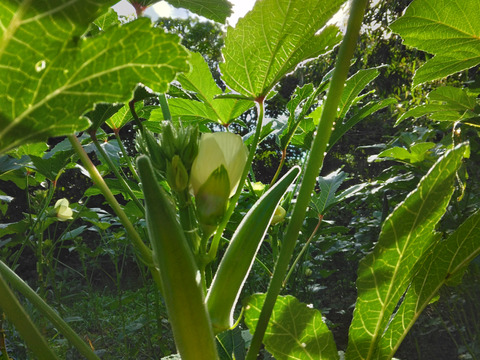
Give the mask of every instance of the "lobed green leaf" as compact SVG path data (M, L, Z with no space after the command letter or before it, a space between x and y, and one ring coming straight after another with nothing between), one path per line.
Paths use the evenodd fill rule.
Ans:
M7 1L0 4L0 102L0 153L24 143L40 141L49 137L63 135L86 129L90 122L80 116L100 102L124 102L131 98L133 89L139 81L159 92L165 92L178 71L188 71L188 54L178 42L178 38L152 26L150 20L143 18L120 27L113 26L97 36L89 38L81 37L89 25L113 1L86 1L41 0L21 2Z
M415 0L410 5L403 16L390 25L390 28L404 39L405 44L433 54L434 58L428 61L416 71L413 82L414 87L426 82L442 78L477 65L480 63L480 18L476 15L480 4L478 0Z
M478 211L471 216L452 234L444 241L433 244L425 254L423 261L419 261L420 266L407 293L386 332L382 337L378 348L377 359L390 359L393 355L421 313L437 294L440 288L445 284L449 285L453 279L457 280L461 278L469 263L480 254L480 212Z
M332 334L323 320L320 311L312 308L305 304L300 302L294 296L279 296L276 301L265 335L264 340L265 348L278 360L309 360L313 359L318 360L331 360L338 359L338 355L335 342ZM255 328L266 296L265 294L256 294L248 298L245 307L245 322L252 333Z
M275 84L286 74L291 71L302 61L313 58L331 51L341 41L341 37L336 26L325 26L327 22L339 9L344 0L321 1L317 0L264 0L256 2L254 8L243 18L239 20L235 28L228 28L223 51L225 62L220 65L223 79L230 88L239 93L255 98L265 97Z
M373 251L360 262L357 282L358 296L353 319L350 329L348 349L346 354L348 359L372 359L382 335L387 327L390 319L395 309L411 282L416 264L424 255L428 248L440 238L435 230L435 226L445 212L451 196L456 173L468 148L467 144L461 144L441 157L437 162L422 179L416 189L408 195L406 199L396 207L393 213L388 216L383 225L379 239Z

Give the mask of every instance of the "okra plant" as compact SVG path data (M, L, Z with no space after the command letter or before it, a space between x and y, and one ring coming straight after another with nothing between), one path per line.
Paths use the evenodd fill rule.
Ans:
M68 161L85 170L124 226L139 260L147 266L165 302L179 357L185 360L213 360L232 356L234 349L225 349L221 334L234 328L242 318L253 336L246 354L235 356L255 360L262 345L277 359L339 359L339 351L320 311L298 301L293 295L280 296L308 207L316 208L321 222L334 200L322 184L319 196L315 189L325 156L336 141L361 120L396 101L388 98L365 106L351 118L348 109L361 103L363 88L380 74L378 69L365 69L349 77L349 71L368 0L258 0L252 11L227 30L220 69L227 91L217 86L202 55L185 50L178 37L152 26L150 19L140 17L123 25L110 7L116 0L88 2L57 0L20 1L8 0L0 3L0 152L13 159L17 153L41 157L46 148L36 146L51 137L66 136L69 140L49 154L68 152ZM435 229L448 207L457 184L458 172L469 155L469 142L458 142L442 149L431 169L385 220L375 247L360 263L357 282L358 295L345 355L347 359L391 359L416 320L444 284L460 279L470 261L480 253L480 214L478 210L452 233L445 237ZM265 102L280 80L301 63L328 53L339 47L334 69L316 89L310 84L298 89L288 106L290 115L278 138L285 154L301 124L309 123L313 139L301 168L294 166L282 177L277 174L228 239L226 229L242 194L252 189L249 175L259 142L273 130L264 125ZM480 22L468 17L478 9L480 0L414 0L390 29L404 38L405 44L435 55L415 73L414 87L478 65L478 41ZM87 359L99 359L92 350L47 303L6 265L6 261L0 261L0 308L39 359L57 358L22 307L14 291L28 299ZM281 245L267 292L244 297L240 296L264 237L282 221ZM449 96L437 96L437 100L454 102L446 105L450 113L442 121L459 122L474 118L478 100L472 95L449 89ZM227 0L167 0L214 21L225 22L231 6ZM99 140L107 126L113 131L130 179L126 178ZM233 132L235 119L256 106L255 131L246 139ZM120 138L120 129L130 121L136 132L136 161L131 160ZM111 189L85 150L96 149L99 159L120 181ZM130 219L128 206L120 205L115 195L121 193L146 222L146 232ZM59 221L70 221L73 213L66 199L54 204ZM329 21L342 8L349 15L345 34ZM400 119L438 112L438 106L413 109ZM136 1L137 13L156 1ZM173 82L177 91L169 91ZM225 251L218 251L228 241Z

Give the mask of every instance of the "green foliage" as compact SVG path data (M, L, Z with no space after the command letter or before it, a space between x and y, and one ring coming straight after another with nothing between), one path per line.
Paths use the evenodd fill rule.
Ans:
M470 15L475 13L479 5L478 0L415 0L407 9L405 15L390 25L391 29L402 36L406 44L436 55L432 59L427 61L421 68L416 71L413 82L414 87L426 82L442 78L480 64L480 48L478 39L480 32L480 21L475 17Z
M181 74L178 79L184 89L194 93L198 100L177 98L169 100L169 105L171 113L173 119L181 119L184 121L210 121L219 123L223 125L227 125L253 106L253 101L228 98L216 98L224 92L217 86L205 61L200 53L192 53L190 60L192 67L192 71L186 74ZM159 120L163 120L163 114L160 108L152 112L150 120L154 121Z
M378 344L388 326L391 317L394 313L396 307L415 274L414 269L417 263L422 260L431 244L439 241L439 234L435 232L435 226L444 213L453 192L453 184L457 170L466 153L468 146L460 145L443 156L422 180L415 191L406 198L385 221L377 244L373 252L363 259L359 266L357 283L358 297L349 336L349 346L347 352L348 359L372 359L378 356L383 356Z
M255 360L263 341L261 357L283 359L338 359L337 349L347 349L347 359L392 359L413 326L444 285L457 285L480 250L478 164L480 154L477 68L427 87L419 85L478 65L478 21L469 19L479 0L414 0L402 17L390 26L416 51L400 47L400 38L385 31L410 1L383 2L367 13L361 42L356 41L366 0L353 0L348 29L338 54L333 51L342 38L337 28L327 23L345 0L263 0L224 35L219 24L162 19L155 28L145 17L123 24L107 2L85 3L57 1L7 2L0 4L0 152L8 154L0 158L0 214L9 220L0 225L0 256L9 264L2 271L11 288L55 305L57 313L42 301L24 305L33 325L24 329L14 308L2 306L16 300L11 290L2 291L1 305L29 343L37 336L33 322L45 333L58 356L65 357L67 346L57 332L59 322L52 328L39 314L61 314L71 323L85 324L80 337L61 329L78 349L92 350L81 338L85 333L101 343L99 355L116 341L104 331L118 333L124 357L140 359L143 345L129 346L144 328L149 357L170 356L174 340L183 359ZM218 167L219 179L196 191L192 162L198 171L209 168L218 153L197 157L198 135L220 130L235 133L240 145L249 147L247 164L234 160L235 176ZM76 290L88 297L108 279L118 297L106 304L91 306L77 317L68 306ZM231 11L229 1L173 0L168 2L223 23ZM138 303L137 295L154 283L165 299L168 321L156 290L154 302L147 295L140 317L128 314L124 305ZM253 160L267 160L278 167L270 185L260 184L251 170ZM105 307L119 311L111 329L97 329L96 316ZM204 194L221 205L213 221L205 221ZM53 204L61 197L72 209L59 222ZM124 284L126 270L140 272L144 283ZM358 296L349 334L347 320L355 302L354 279L358 263ZM287 108L265 102L277 88ZM283 222L271 224L272 214L280 203L285 210ZM413 126L404 120L425 117L437 122ZM9 269L15 269L38 289L38 295ZM132 1L139 15L152 1ZM331 57L303 65L304 61L332 52ZM422 49L436 55L424 64ZM223 189L219 184L235 183L238 176L241 185ZM287 170L297 162L303 170L296 184L298 168ZM412 73L419 66L413 82L416 91L409 90ZM245 320L242 324L240 306L244 299ZM225 152L234 152L234 144L227 142ZM396 116L401 129L392 128ZM241 323L232 330L234 316ZM250 295L260 289L267 295ZM334 57L339 61L329 73ZM51 138L67 134L68 140ZM299 297L277 295L282 291ZM79 278L66 280L70 272ZM356 49L357 61L349 60Z
M428 104L417 106L401 115L396 122L397 126L402 121L410 117L418 118L427 115L431 119L435 121L443 121L453 123L459 121L469 124L477 122L479 111L476 99L478 94L470 94L467 90L450 86L443 86L435 89L428 94L428 99L432 102Z
M318 36L316 33L340 7L344 0L336 0L325 3L316 1L298 1L284 0L280 2L264 1L255 3L254 10L240 20L235 28L229 27L223 51L225 62L220 66L224 81L231 89L251 98L264 98L278 81L302 61L313 58L332 50L340 41L338 30L335 26L327 26Z
M78 118L97 102L121 102L129 99L136 84L140 82L161 92L165 92L178 71L188 71L187 54L178 44L178 38L153 28L147 19L140 19L120 27L110 27L101 35L91 38L81 38L82 34L99 13L101 2L84 6L74 2L63 6L63 1L48 1L17 7L10 3L2 4L2 23L7 25L3 27L0 54L2 64L0 68L1 88L0 105L2 109L0 116L0 153L24 143L44 140L49 137L67 134L88 128L88 120ZM55 16L45 16L51 13Z
M417 264L414 272L416 274L393 320L379 344L379 354L378 359L391 359L401 342L420 314L434 299L440 288L444 285L456 285L460 283L468 264L480 254L480 213L478 212L471 216L452 234L444 241L432 244Z
M338 355L333 336L324 322L322 318L322 314L317 310L311 308L305 304L301 303L293 296L280 296L277 300L265 334L264 343L267 350L278 360L295 359L338 359ZM251 330L255 329L265 297L265 294L255 294L246 300L245 322Z

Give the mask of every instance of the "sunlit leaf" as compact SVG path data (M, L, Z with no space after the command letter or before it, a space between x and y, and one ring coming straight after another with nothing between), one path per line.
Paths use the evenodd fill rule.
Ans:
M474 111L476 107L476 95L471 95L464 89L448 86L443 86L432 91L428 94L428 98L433 102L428 104L417 106L401 115L397 120L396 125L405 119L412 117L416 118L427 115L433 120L438 121L447 121L454 122L471 118L478 115Z
M424 161L430 154L430 150L435 147L435 143L427 142L420 142L422 143L417 143L411 146L408 150L404 148L400 147L395 147L387 149L383 151L376 156L379 158L391 158L396 160L403 161L413 164Z
M294 296L279 296L276 301L273 311L266 330L264 340L265 348L278 360L310 359L321 360L333 360L338 359L338 355L335 342L332 334L323 320L320 311L314 309L299 301ZM245 322L251 331L255 329L265 298L265 294L255 294L250 297L246 305L245 316Z
M344 0L321 1L317 0L265 0L256 2L252 11L239 20L235 28L228 28L223 51L225 62L220 65L223 79L230 88L239 93L256 98L264 97L283 76L294 69L302 61L313 58L326 53L339 43L341 37L336 26L327 26L318 35L317 33L338 10Z
M339 169L324 177L318 177L317 180L320 188L320 192L312 198L312 202L314 206L318 213L323 215L326 209L332 205L335 201L335 194L340 186L346 178L347 174Z
M390 359L393 355L405 336L426 306L434 300L440 288L445 284L449 285L453 279L460 280L469 263L480 254L480 212L478 211L471 216L452 234L446 240L433 245L426 255L402 303L382 339L379 346L377 359Z
M190 60L192 67L192 71L188 73L180 75L178 79L184 89L195 93L202 103L192 100L176 99L172 99L169 103L171 107L172 116L183 117L191 116L195 115L195 111L198 111L198 116L214 122L218 122L222 124L228 124L254 105L253 101L234 98L226 98L225 96L218 98L219 95L225 95L215 82L208 66L201 54L192 52ZM181 109L185 106L185 110Z
M42 0L29 2L3 1L0 5L1 39L0 44L0 153L26 142L40 141L49 137L63 135L86 129L89 125L87 119L79 117L99 102L115 103L128 101L136 84L140 82L160 92L165 92L178 71L188 71L186 51L179 45L177 37L152 26L149 19L143 18L119 27L114 26L95 37L81 38L88 26L113 1L83 2L76 0L67 2L60 0Z
M476 15L480 5L479 0L415 0L410 5L403 16L390 25L390 28L404 39L405 44L435 55L433 59L429 60L416 71L413 82L413 86L417 86L423 83L445 77L449 75L475 66L480 63L480 18Z
M388 325L390 318L401 298L407 289L414 275L413 269L429 247L438 240L439 235L435 230L435 226L445 212L454 188L453 185L457 171L468 148L466 144L461 144L441 157L437 162L422 179L415 190L409 194L405 200L397 206L393 213L388 216L383 225L379 239L373 251L360 262L357 282L358 296L354 313L354 317L349 332L349 342L347 352L347 359L372 359L381 337Z

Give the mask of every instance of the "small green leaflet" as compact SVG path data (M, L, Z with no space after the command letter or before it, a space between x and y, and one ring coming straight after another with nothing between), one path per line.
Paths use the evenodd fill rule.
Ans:
M405 44L435 55L433 59L429 60L416 71L413 82L414 87L426 82L442 78L480 64L480 18L477 13L480 6L480 0L415 0L410 5L403 16L389 26L392 31L399 34L404 40Z
M468 144L461 144L445 153L422 179L416 189L408 195L385 220L378 242L373 251L362 260L359 265L357 284L358 296L353 319L349 333L349 341L346 358L350 360L360 359L364 360L373 359L377 350L379 342L387 327L396 307L412 280L417 263L426 253L430 246L439 240L439 235L435 230L435 226L445 212L454 188L454 182L457 171L463 159L468 153Z
M86 129L89 125L88 119L79 117L92 108L95 103L104 102L115 103L129 100L137 83L141 82L156 91L165 92L178 72L188 71L188 54L178 43L178 37L168 34L157 28L153 28L149 19L143 18L122 26L113 26L97 36L89 38L81 38L90 23L113 1L97 1L93 2L74 0L67 2L60 0L25 1L20 5L13 0L0 3L0 21L3 25L0 36L0 154L23 143L40 141L49 137L63 135Z
M320 192L312 196L312 206L320 215L324 215L327 210L333 205L348 198L356 195L360 191L368 185L364 183L354 185L337 194L338 189L347 178L347 174L339 169L338 169L324 177L321 176L317 178L318 183L320 188Z
M428 98L431 102L427 104L418 106L411 109L406 112L399 117L395 125L397 125L402 121L410 117L416 118L427 115L434 121L447 121L452 122L461 121L466 121L478 115L477 107L476 94L469 94L468 90L449 86L443 86L435 89L428 94Z
M225 61L220 66L224 81L233 90L241 94L255 98L265 97L277 82L286 74L291 71L301 62L329 52L340 42L341 37L337 27L333 26L326 26L320 34L316 34L339 9L344 0L264 0L256 2L252 11L239 20L235 28L228 27L223 54Z
M265 348L278 360L336 360L339 358L334 339L332 334L323 320L320 311L314 309L299 301L294 296L279 296L276 301L264 338ZM245 322L252 333L255 328L265 299L266 294L255 294L248 298L245 307Z
M196 115L201 118L225 125L229 123L254 105L253 101L234 98L218 98L218 96L228 94L223 92L215 82L208 66L202 55L198 53L191 53L190 62L192 66L192 72L181 74L178 79L184 89L190 91L194 92L201 102L192 100L182 99L173 99L168 102L172 107L171 111L174 118L178 117L182 118Z
M423 161L427 159L433 158L431 150L435 147L435 143L429 142L419 142L411 146L408 150L402 147L395 147L387 149L378 154L376 158L389 158L394 159L399 161L403 161L411 164L415 164Z

